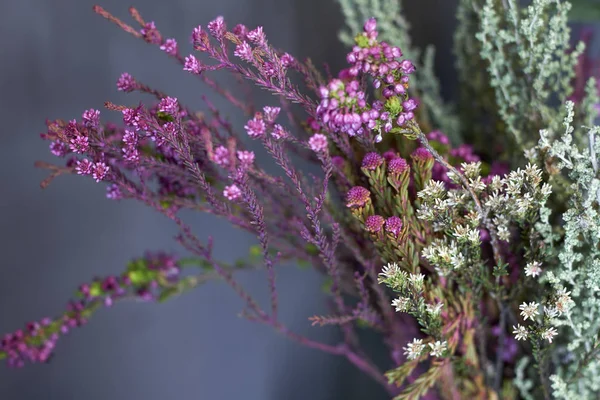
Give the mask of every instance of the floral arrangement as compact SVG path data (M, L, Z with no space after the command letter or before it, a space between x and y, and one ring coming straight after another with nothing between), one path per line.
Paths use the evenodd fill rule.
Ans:
M209 112L196 113L178 100L123 73L117 81L118 91L147 93L154 100L138 105L105 104L109 115L121 118L120 124L101 121L98 109L85 110L80 119L48 121L42 139L50 141L50 151L64 161L57 165L37 163L51 172L43 187L61 174L76 174L106 185L108 200L136 200L172 220L181 231L176 238L188 255L184 257L157 251L133 259L120 276L107 276L82 284L62 315L30 323L0 340L0 356L11 368L50 360L59 339L91 318L96 310L126 299L161 302L193 289L210 279L221 279L245 301L244 318L266 325L299 344L343 357L381 385L396 399L596 399L600 394L600 220L600 127L596 125L600 102L594 62L585 51L588 33L573 47L569 25L571 3L560 0L534 0L524 6L515 0L459 0L455 49L461 94L453 105L442 99L433 69L434 49L419 50L411 42L399 0L339 0L348 26L340 38L350 46L346 68L333 75L270 45L262 27L228 26L222 16L192 30L191 54L132 8L129 13L140 27L136 29L97 5L93 11L161 51L248 116L244 127L233 126L204 95ZM277 268L286 261L313 267L328 277L325 287L333 308L309 319L313 325L339 325L344 341L334 344L318 342L289 330L278 318ZM211 237L204 241L194 234L181 213L186 210L211 213L258 238L247 259L231 265L213 258ZM270 301L265 307L254 300L235 278L237 270L266 268ZM376 365L356 338L358 329L376 330L389 351L388 365ZM242 95L250 83L275 94L272 104L255 105ZM239 90L228 91L211 78L211 72L223 70L239 82ZM265 148L262 156L248 149L251 139ZM274 160L280 173L269 173L265 166Z

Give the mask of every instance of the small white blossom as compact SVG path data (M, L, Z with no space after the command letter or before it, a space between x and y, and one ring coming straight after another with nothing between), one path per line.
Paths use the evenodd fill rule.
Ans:
M544 309L544 313L550 318L554 318L557 316L563 314L555 307L549 307L545 306Z
M410 299L405 297L400 297L398 298L393 300L391 304L395 309L398 312L404 312L408 310L408 307L410 303Z
M535 261L527 264L525 268L525 275L528 276L532 277L536 277L541 274L542 270L541 267L541 263Z
M541 334L542 338L548 340L549 343L552 343L553 338L557 335L558 332L557 331L554 327L551 327L547 329Z
M526 328L523 326L517 323L517 327L513 326L513 334L515 335L515 339L520 341L521 340L526 340L528 336L528 332Z
M540 314L538 310L539 304L534 302L532 302L528 304L524 302L524 303L519 306L519 308L521 311L521 315L525 320L532 319L536 316Z
M427 312L428 312L433 315L438 315L440 312L443 306L443 303L438 303L434 305L428 304L426 306Z
M566 291L566 288L562 288L557 291L557 299L555 303L555 307L559 313L559 315L567 311L567 310L573 301L572 300L570 296L571 291Z
M400 269L397 263L388 263L387 265L382 268L382 272L378 275L384 279L391 278L398 273Z
M442 341L437 341L434 343L430 343L428 344L431 349L430 355L434 357L440 357L443 355L447 348L447 343L446 341L440 342Z
M412 342L407 344L407 346L403 348L405 350L404 354L406 355L409 360L414 360L418 358L422 352L425 347L425 346L422 339L413 339L413 341Z
M421 290L422 289L425 276L422 274L412 274L412 272L409 276L409 281L413 288L417 290Z

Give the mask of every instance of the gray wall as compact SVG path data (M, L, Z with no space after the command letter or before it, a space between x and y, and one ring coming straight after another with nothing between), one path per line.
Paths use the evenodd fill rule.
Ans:
M199 96L206 89L155 48L136 40L91 12L92 0L3 0L0 5L0 103L0 250L0 333L14 331L27 321L58 314L79 284L96 276L120 272L127 261L149 249L179 249L172 239L176 231L172 224L136 203L108 201L104 196L104 186L76 177L61 177L43 192L38 185L47 173L32 167L35 160L53 161L45 142L38 138L46 118L78 119L85 108L101 108L105 100L133 105L139 98L117 92L114 84L120 73L125 71L156 88L162 89L190 104L200 106ZM222 399L275 400L286 399L385 398L382 392L343 360L299 347L265 328L236 317L243 305L224 284L212 283L195 292L162 304L121 304L98 313L85 328L76 330L60 341L56 355L50 365L34 365L17 371L0 367L0 398L14 400ZM335 36L342 23L337 4L330 0L218 0L135 0L134 4L148 20L155 20L164 35L174 37L185 47L192 28L222 13L231 25L242 22L250 26L263 25L273 44L300 57L310 56L318 63L329 61L334 71L343 66L344 53ZM326 311L324 298L318 290L321 279L317 274L290 267L279 272L282 316L294 330L320 340L333 341L337 336L335 329L310 327L307 317ZM441 69L449 76L449 35L439 26L452 22L452 12L454 1L418 1L409 6L415 27L422 32L420 41L441 43ZM214 235L217 255L229 261L243 256L255 239L231 229L226 223L206 216L195 216L192 224L201 238ZM240 275L240 280L262 301L267 300L263 273ZM102 6L126 19L128 1L102 0ZM256 104L272 104L272 97L263 93ZM240 128L245 120L232 113L234 123ZM104 118L118 120L118 115L103 111Z

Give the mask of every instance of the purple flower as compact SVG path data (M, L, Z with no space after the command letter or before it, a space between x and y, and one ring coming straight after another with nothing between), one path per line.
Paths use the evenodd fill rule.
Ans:
M398 237L398 236L401 231L403 226L402 219L396 216L393 216L386 219L385 224L385 228L386 232L390 233L396 237Z
M177 42L175 39L169 38L170 39L166 39L164 43L160 46L160 49L164 51L168 54L174 56L177 54L178 47L177 46Z
M370 232L373 233L377 233L381 231L385 223L385 219L382 216L378 215L374 215L367 217L367 218L365 222L365 229Z
M234 52L234 55L240 58L245 61L250 62L254 61L254 59L251 46L246 42L245 41L240 44L236 46L236 48Z
M109 167L103 162L98 162L94 164L94 165L92 173L92 177L97 181L95 182L99 182L102 180L106 177L109 171Z
M422 161L426 161L429 160L433 158L432 154L425 148L422 147L418 147L410 156L416 160Z
M53 141L55 142L51 142L50 147L49 145L51 153L58 157L64 157L68 151L67 147L64 143L57 141Z
M240 189L234 183L233 185L227 186L225 188L223 192L224 197L231 201L234 200L238 199L241 195L242 193Z
M325 135L319 134L314 134L309 140L309 146L314 152L319 153L326 151L328 147L327 139Z
M222 16L217 16L213 21L209 22L207 26L212 36L218 40L222 40L225 34L226 30L226 25Z
M164 97L166 98L162 98L158 105L158 110L162 112L166 113L172 116L176 116L177 115L179 111L179 107L178 103L177 98L169 97Z
M152 44L160 44L162 40L161 36L159 32L156 28L155 23L152 21L145 24L144 26L140 31L145 41Z
M70 143L69 146L71 150L72 151L76 153L82 154L87 152L89 149L89 141L88 137L79 134L74 137L70 139Z
M76 170L79 175L89 175L92 173L93 167L93 163L87 159L83 159L83 160L77 162Z
M119 200L123 197L120 189L116 184L112 184L108 186L107 187L106 198L113 200Z
M274 107L266 106L263 108L264 114L264 118L266 122L270 124L274 122L278 116L280 112L281 109L278 107Z
M292 57L289 53L285 53L281 56L280 61L281 63L284 68L288 68L294 64L295 60L293 56Z
M396 157L388 163L388 173L394 175L398 175L403 173L404 172L409 169L409 167L407 163L403 158L397 157Z
M249 32L248 31L247 38L253 43L263 48L266 44L266 37L263 31L263 30L262 26L260 26L255 29Z
M375 170L384 163L384 158L377 153L375 152L370 152L365 155L362 161L362 163L361 167L365 169L373 171Z
M126 73L122 73L117 82L117 87L119 91L130 92L136 89L137 88L137 84L133 77L130 74Z
M224 166L229 165L230 160L229 159L230 155L229 154L229 150L223 146L220 146L215 149L214 153L213 160L216 164L220 166Z
M201 65L194 55L190 54L189 56L185 57L184 66L183 70L191 72L193 74L199 74L203 71Z
M370 194L369 190L363 187L359 186L355 186L350 189L347 195L347 207L361 207L365 206L370 199Z
M238 159L241 163L241 164L245 166L249 166L253 163L255 159L255 155L254 152L250 151L238 151L237 154Z
M248 121L244 127L246 130L248 135L253 138L257 138L263 136L266 130L266 126L261 114L257 113L254 118Z
M92 128L94 129L98 127L99 121L100 111L98 110L92 109L88 109L82 114L82 118L86 127Z

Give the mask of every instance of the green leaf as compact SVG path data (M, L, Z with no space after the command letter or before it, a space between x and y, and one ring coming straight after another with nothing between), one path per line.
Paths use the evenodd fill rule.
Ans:
M159 119L166 122L173 122L174 120L173 116L165 112L159 111L157 113L158 120Z
M252 245L254 246L250 246L249 252L251 257L260 257L262 254L262 248L258 245Z

